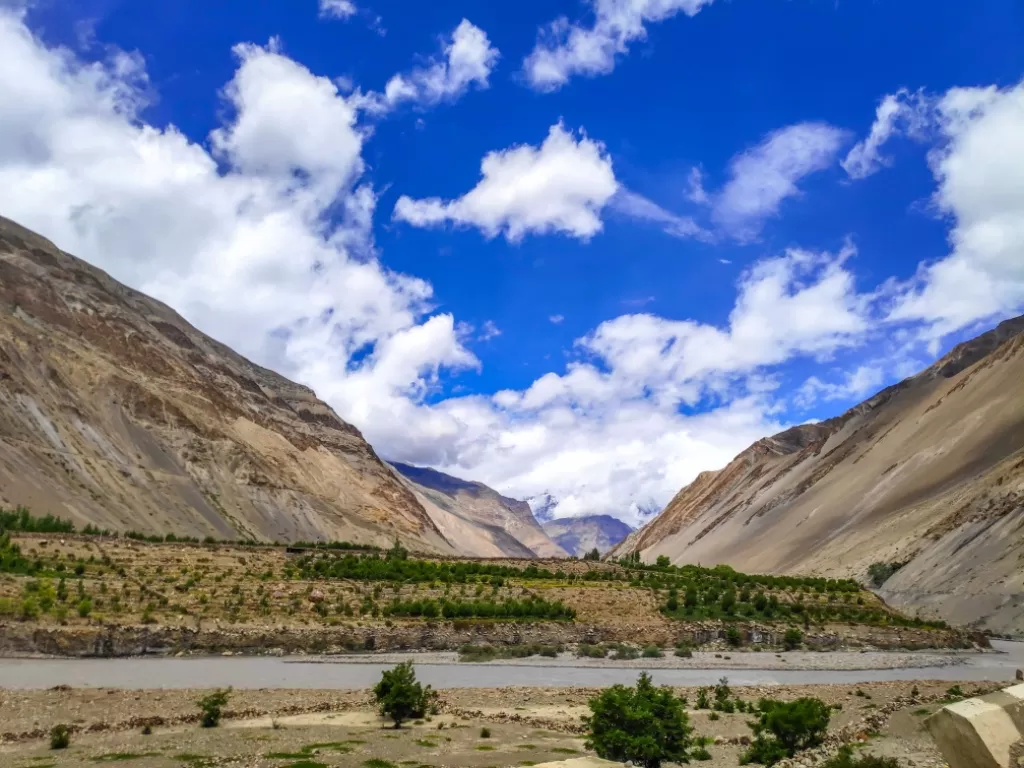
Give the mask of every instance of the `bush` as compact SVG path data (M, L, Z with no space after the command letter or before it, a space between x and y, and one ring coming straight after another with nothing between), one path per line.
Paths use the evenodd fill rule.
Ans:
M226 689L219 689L200 700L197 704L201 710L201 717L200 721L203 728L212 728L217 727L222 716L223 707L227 704L228 699L231 692L231 688Z
M640 653L635 647L625 644L620 643L615 645L615 651L611 658L615 660L633 660L639 658Z
M684 702L667 687L655 688L650 677L646 672L641 674L634 689L616 684L589 701L591 715L584 719L590 731L586 746L596 752L601 758L623 762L630 761L645 768L660 768L663 761L681 763L689 760L688 750L692 742L692 729L684 709Z
M762 699L759 703L760 715L759 720L748 723L754 733L755 738L749 749L741 758L743 763L756 762L769 767L784 758L793 756L796 752L821 745L831 717L831 709L819 699L806 697L789 702Z
M839 753L822 764L822 768L900 768L900 764L896 758L885 758L872 755L860 755L855 758L853 750L849 745L845 745L840 748Z
M91 614L93 605L89 597L84 598L78 603L77 610L78 615L82 618L86 618Z
M690 759L697 761L708 761L713 759L709 751L703 746L699 746L690 753Z
M905 563L893 562L889 563L877 562L870 565L868 569L868 575L872 585L876 588L880 587L899 570L905 565Z
M603 645L592 645L584 643L580 643L577 648L576 655L580 658L606 658L608 651Z
M60 724L53 727L50 732L50 748L53 750L66 749L70 743L70 731L67 725Z
M739 647L742 643L742 636L737 627L730 625L726 631L726 639L729 645L735 647Z
M803 644L803 634L799 629L793 628L789 628L785 633L783 640L783 645L786 650L791 651L798 649Z
M437 695L430 686L424 686L417 681L412 662L407 661L383 672L381 680L373 689L374 696L382 715L392 719L397 729L403 721L425 717Z
M689 645L683 643L676 646L674 653L675 656L681 658L692 658L693 652Z
M642 654L642 658L662 658L664 654L661 648L655 645L651 645L644 648Z
M483 727L480 732L480 738L491 738L491 732L489 728Z

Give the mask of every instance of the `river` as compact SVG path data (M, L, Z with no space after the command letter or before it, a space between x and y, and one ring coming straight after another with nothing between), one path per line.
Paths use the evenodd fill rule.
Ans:
M358 689L371 687L391 664L318 657L147 657L120 659L0 659L0 689L43 689L60 685L130 689L235 687L245 689ZM1013 681L1016 669L1024 668L1024 642L993 641L994 653L964 655L964 663L948 666L910 667L895 669L815 669L651 669L655 683L682 686L709 685L726 675L734 685L816 684L847 684L898 680ZM510 686L547 687L600 687L618 683L633 684L640 667L574 666L563 660L539 661L534 664L416 664L418 679L437 688L492 688Z

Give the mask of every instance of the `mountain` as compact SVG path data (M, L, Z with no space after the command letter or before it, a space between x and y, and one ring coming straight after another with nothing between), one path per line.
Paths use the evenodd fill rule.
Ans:
M630 526L609 515L594 515L575 518L562 518L549 521L543 525L544 531L560 546L572 555L580 557L596 548L603 554L620 542L634 530Z
M48 513L105 528L225 539L296 540L329 539L388 545L397 538L413 549L442 553L456 552L414 493L377 455L355 427L344 422L309 389L252 363L195 329L167 306L129 288L15 223L0 217L0 506L26 505L38 514Z
M722 470L702 473L670 502L659 516L615 548L616 556L639 551L646 561L665 554L675 563L728 564L746 572L805 573L864 579L872 563L903 564L881 587L881 596L898 607L1010 634L1024 635L1024 317L1019 317L957 347L922 373L888 388L836 418L821 423L799 426L753 444Z
M535 519L530 507L526 502L505 497L482 483L465 481L437 471L394 462L393 467L406 478L410 487L444 534L459 550L483 557L566 557L568 553L550 539Z

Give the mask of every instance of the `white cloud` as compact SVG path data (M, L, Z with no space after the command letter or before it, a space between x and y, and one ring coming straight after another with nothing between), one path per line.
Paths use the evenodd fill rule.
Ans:
M809 377L795 394L794 401L799 407L807 408L820 401L851 400L861 400L880 389L885 380L884 370L878 365L862 365L845 375L840 382L826 382L816 376Z
M946 257L921 267L913 280L899 293L889 319L896 321L923 321L929 324L927 333L934 339L977 321L1019 311L1024 305L1024 82L1010 88L955 88L937 101L939 142L929 155L929 163L939 186L932 200L936 208L955 222L950 237L951 251Z
M692 168L688 177L688 187L687 198L692 202L699 205L706 205L710 200L709 196L705 190L703 180L703 170L697 167Z
M562 323L565 319L563 315L559 314L549 316L549 321L553 324L557 325Z
M503 234L509 242L517 242L527 234L561 233L585 240L602 230L601 211L618 188L612 168L611 160L602 144L587 137L581 132L578 136L559 123L553 126L541 146L520 145L486 154L481 164L481 180L473 189L458 199L446 201L436 198L416 200L404 195L398 200L394 210L394 218L419 227L435 226L450 222L457 225L478 227L489 239Z
M890 164L891 160L881 154L881 148L895 135L905 135L920 138L929 119L930 101L924 97L923 92L911 93L905 89L886 96L878 106L874 122L867 138L855 145L840 164L852 179L864 179Z
M692 217L678 215L666 210L647 198L639 194L620 187L617 193L612 197L610 204L613 209L632 218L657 224L668 234L679 239L697 238L708 239L711 235L696 223Z
M384 114L407 102L427 106L458 100L472 85L485 90L489 85L489 77L500 57L499 51L492 46L485 32L464 18L453 32L450 38L442 42L442 58L435 58L429 65L416 68L405 74L397 74L388 81L383 93L370 93L359 97L360 106L374 114Z
M713 198L713 218L718 225L739 239L748 240L757 236L765 220L776 215L783 201L801 194L798 183L801 179L830 166L847 135L844 131L823 123L801 123L783 128L770 134L755 147L735 157L730 164L730 177L724 188Z
M616 56L627 52L629 43L646 37L646 25L663 21L682 12L692 17L714 0L589 0L593 8L593 21L589 26L571 22L563 16L542 29L536 46L524 62L524 73L531 86L542 91L552 91L564 86L573 75L595 76L609 73L615 68Z
M487 320L484 323L480 333L478 339L485 342L502 335L502 332L492 320Z
M322 18L343 19L351 18L358 11L352 0L319 0L319 13Z
M239 68L224 91L230 117L209 139L215 156L173 127L157 128L138 120L146 82L137 57L117 53L108 62L84 63L67 50L49 48L31 35L19 15L0 14L0 210L135 287L167 302L200 328L249 357L315 387L349 417L359 408L343 396L350 391L384 409L396 397L411 405L432 387L441 367L475 367L476 359L462 346L451 315L430 315L431 286L419 279L389 271L374 258L369 228L376 199L370 186L361 183L363 134L354 123L355 109L326 78L317 77L270 46L238 46Z

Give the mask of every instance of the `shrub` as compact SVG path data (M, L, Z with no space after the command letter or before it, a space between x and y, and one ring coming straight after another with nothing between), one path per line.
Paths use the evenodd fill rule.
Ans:
M395 728L399 728L404 720L425 717L437 695L430 686L424 686L417 681L412 662L407 661L383 672L381 680L373 689L373 693L382 715L391 718L395 724Z
M677 645L674 652L674 656L681 658L692 658L693 654L692 650L689 645L682 643Z
M581 658L606 658L608 650L604 646L598 645L592 645L584 643L580 643L577 648L576 655Z
M789 628L785 633L783 640L783 644L786 650L792 651L795 650L801 646L803 642L803 634L798 628Z
M78 615L82 618L86 618L91 614L93 605L91 598L85 597L78 603L77 610Z
M710 709L710 703L708 695L708 690L705 686L698 689L697 698L695 704L695 709Z
M643 658L660 658L664 656L664 654L661 648L655 645L651 645L644 648L642 654Z
M197 703L201 711L201 726L204 728L210 728L217 727L222 716L223 707L227 704L228 699L231 692L231 688L226 689L219 689L203 698Z
M690 753L690 759L697 761L708 761L712 759L712 756L705 746L699 746Z
M905 563L893 562L889 563L877 562L870 565L868 569L868 575L872 585L876 588L880 587L899 570L905 565Z
M607 688L589 702L591 715L584 719L589 729L587 748L592 749L602 758L622 762L630 761L645 768L660 768L662 761L680 763L689 760L688 750L692 742L692 729L684 709L684 703L667 687L655 688L648 673L641 673L634 688L617 685Z
M742 636L737 627L730 625L726 631L726 639L729 644L734 647L739 647L742 643Z
M864 754L854 757L853 749L849 745L845 745L840 748L839 753L822 764L822 768L901 768L898 760L890 757L886 758Z
M50 748L53 750L66 749L70 743L70 731L67 725L60 724L53 727L50 732Z
M756 762L769 767L784 758L793 756L796 752L820 745L827 729L831 715L831 709L819 699L806 697L789 702L762 699L759 703L760 715L759 720L748 723L756 738L742 758L743 763Z
M615 651L612 658L616 660L633 660L638 658L640 654L638 650L632 646L620 643L615 646Z
M480 732L480 738L491 738L491 732L489 728L483 727Z

